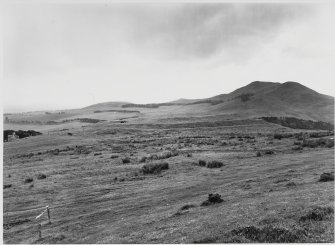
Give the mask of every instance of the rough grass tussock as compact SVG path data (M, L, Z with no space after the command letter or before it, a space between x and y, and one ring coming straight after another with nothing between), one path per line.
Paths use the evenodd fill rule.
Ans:
M170 169L169 168L169 164L164 162L162 163L154 163L146 164L142 166L142 173L145 174L157 174L164 170Z
M301 216L299 220L302 221L316 221L329 220L334 213L334 211L333 207L321 207L317 206L319 207L315 207L308 211L307 212L305 215Z
M31 177L27 177L26 179L25 177L24 183L29 183L33 182L33 178Z
M235 229L231 231L231 235L236 236L243 236L249 240L253 242L257 242L264 243L264 242L271 243L288 243L299 242L303 241L303 240L305 236L305 232L301 230L290 230L283 228L270 226L266 226L262 228L260 228L253 226L246 226L248 227L244 227L237 229Z
M125 164L130 163L130 158L128 157L124 157L126 158L122 158L122 163Z
M37 179L45 179L47 176L45 174L41 173L39 175L38 173Z
M206 167L209 168L219 168L225 165L222 163L222 162L214 160L215 161L211 161L207 163Z

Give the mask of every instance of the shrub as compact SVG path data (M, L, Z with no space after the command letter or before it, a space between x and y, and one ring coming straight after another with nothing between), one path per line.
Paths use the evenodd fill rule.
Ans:
M201 205L202 206L206 206L211 205L216 203L220 203L224 201L223 200L219 194L215 193L216 194L209 194L208 196L208 200L204 201Z
M33 182L33 178L31 177L27 177L24 181L24 183L29 183Z
M304 215L300 217L300 221L306 221L310 220L317 221L327 220L333 213L334 215L334 209L331 207L321 207L317 206L319 207L315 207L310 210Z
M39 175L38 173L37 179L45 179L46 177L46 175L42 173L40 173Z
M102 155L102 153L94 153L94 156Z
M222 162L214 160L215 161L211 161L207 163L206 167L209 168L219 168L223 166L224 164Z
M204 166L202 167L206 166L206 161L204 160L199 160L199 166Z
M169 164L164 162L162 163L154 163L146 164L142 166L142 173L145 174L157 174L161 172L163 170L165 170L169 169Z
M109 158L114 159L120 157L117 155L111 155L111 157Z
M130 163L130 158L128 157L124 157L126 158L122 158L122 162L123 164Z
M332 173L324 173L320 175L319 182L321 182L334 181L334 174Z
M12 184L5 184L4 187L4 189L12 187Z

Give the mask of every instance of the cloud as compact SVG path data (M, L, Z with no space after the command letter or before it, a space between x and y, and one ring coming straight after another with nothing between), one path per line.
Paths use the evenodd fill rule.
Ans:
M313 8L307 5L299 4L234 4L228 3L196 4L192 4L185 4L174 9L167 14L157 15L149 15L145 12L139 11L135 12L132 17L134 30L131 36L131 40L135 40L137 45L142 45L146 51L154 49L157 54L162 54L167 57L180 59L205 58L222 53L222 52L234 59L234 55L250 54L249 50L254 50L264 42L267 42L276 37L279 32L281 27L289 24L293 21L312 13Z
M217 55L222 55L222 59L230 62L251 57L263 43L271 41L280 31L282 26L289 24L293 21L311 13L312 8L305 4L241 4L221 3L197 4L193 3L183 4L172 3L158 4L141 4L47 4L13 5L7 13L5 24L5 74L25 75L36 73L59 73L69 71L73 68L99 66L114 61L127 52L136 53L140 55L162 59L184 60L195 59L204 59Z

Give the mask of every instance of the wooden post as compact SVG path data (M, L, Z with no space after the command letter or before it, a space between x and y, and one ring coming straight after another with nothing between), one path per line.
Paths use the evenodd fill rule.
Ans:
M42 226L43 225L39 224L38 225L39 239L43 238L42 237L42 233L41 230Z
M51 224L50 211L48 205L47 208L47 212L49 223L50 224Z

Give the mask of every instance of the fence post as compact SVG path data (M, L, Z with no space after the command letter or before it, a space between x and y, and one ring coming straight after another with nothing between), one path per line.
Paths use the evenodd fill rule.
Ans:
M42 226L43 225L39 224L38 225L39 239L43 238L42 237L42 233L41 230Z
M49 223L50 224L51 224L50 211L48 205L47 208L47 212Z

